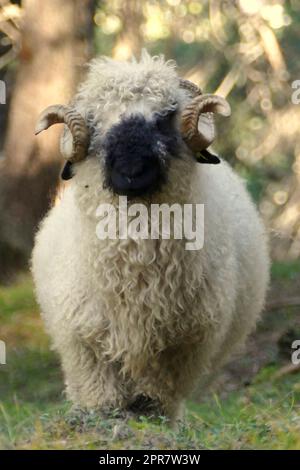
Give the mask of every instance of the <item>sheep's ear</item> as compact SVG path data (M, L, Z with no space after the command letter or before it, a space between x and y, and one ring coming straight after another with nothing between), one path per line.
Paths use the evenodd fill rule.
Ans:
M61 178L64 180L68 180L72 178L73 176L72 167L72 163L69 161L67 161L63 169L61 174Z
M221 162L219 158L215 155L208 151L208 150L205 149L199 152L196 152L195 156L198 163L211 164L218 164Z

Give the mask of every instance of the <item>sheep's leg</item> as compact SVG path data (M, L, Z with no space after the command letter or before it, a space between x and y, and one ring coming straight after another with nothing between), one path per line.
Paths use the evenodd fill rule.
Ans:
M127 415L130 417L138 418L142 415L151 419L155 419L165 417L173 426L178 421L182 419L183 413L182 414L183 409L181 402L173 401L171 407L169 397L166 401L160 392L158 390L152 391L152 397L145 394L141 394L135 395L134 399L130 403L126 408Z
M116 372L111 364L108 364L97 356L92 348L79 340L73 340L66 343L60 351L62 359L62 364L64 372L67 396L73 403L77 407L83 409L96 409L101 410L105 413L110 409L122 408L124 404L123 394L116 378Z
M175 347L169 348L162 353L159 357L152 359L147 369L142 373L140 381L136 382L135 392L137 397L141 396L150 397L148 400L153 406L149 408L154 416L165 416L173 423L183 420L184 410L184 400L188 397L195 387L199 379L199 374L204 373L205 365L205 356L201 351L203 346L182 344ZM143 403L138 401L134 405L141 405L136 407L135 413L144 414ZM203 358L203 362L199 365L199 357Z
M163 414L162 405L158 399L153 399L148 396L144 394L137 394L134 398L127 406L127 410L134 415L153 416L158 416Z
M129 414L136 417L143 416L156 419L156 418L165 417L173 424L182 419L184 410L182 398L173 394L171 398L169 393L165 390L161 390L157 387L152 386L151 389L147 387L149 394L145 393L136 395L133 401L126 408Z

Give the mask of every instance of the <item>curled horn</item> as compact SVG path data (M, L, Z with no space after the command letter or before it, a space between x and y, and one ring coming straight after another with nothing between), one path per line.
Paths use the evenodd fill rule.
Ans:
M75 163L85 159L89 143L89 132L83 117L73 108L62 105L52 105L47 108L40 114L35 131L36 135L47 129L54 124L59 123L63 123L67 125L73 137L73 146L71 155L68 159L71 163Z
M223 97L209 94L200 94L202 95L195 96L182 112L181 127L182 137L193 152L198 152L208 147L214 139L215 135L215 128L214 124L213 113L217 113L224 116L229 116L231 113L230 105Z
M179 81L180 88L185 88L183 89L190 91L193 96L194 97L202 94L202 91L197 85L190 81L189 80L180 78Z

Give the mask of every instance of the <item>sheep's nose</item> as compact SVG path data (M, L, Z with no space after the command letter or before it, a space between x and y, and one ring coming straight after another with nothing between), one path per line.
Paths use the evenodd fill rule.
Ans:
M164 177L164 171L161 167L157 143L161 137L154 126L152 122L148 121L141 115L132 115L113 126L107 134L103 145L106 153L105 166L108 185L116 194L133 195L143 195L154 191L158 188Z
M140 176L144 173L149 170L150 165L148 165L140 161L136 162L132 162L132 164L127 165L124 169L124 165L120 165L119 169L117 165L117 170L118 170L120 174L126 178L128 178L132 179Z
M111 181L112 189L118 194L129 195L141 195L147 193L155 184L159 177L159 166L153 162L152 165L144 165L130 166L126 168L118 169L116 165L111 172Z

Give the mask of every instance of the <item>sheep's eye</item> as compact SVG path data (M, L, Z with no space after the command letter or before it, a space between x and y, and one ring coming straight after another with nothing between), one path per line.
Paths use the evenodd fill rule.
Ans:
M154 118L156 126L160 131L169 130L173 123L174 118L176 114L177 108L177 107L173 109L164 110L155 114Z

